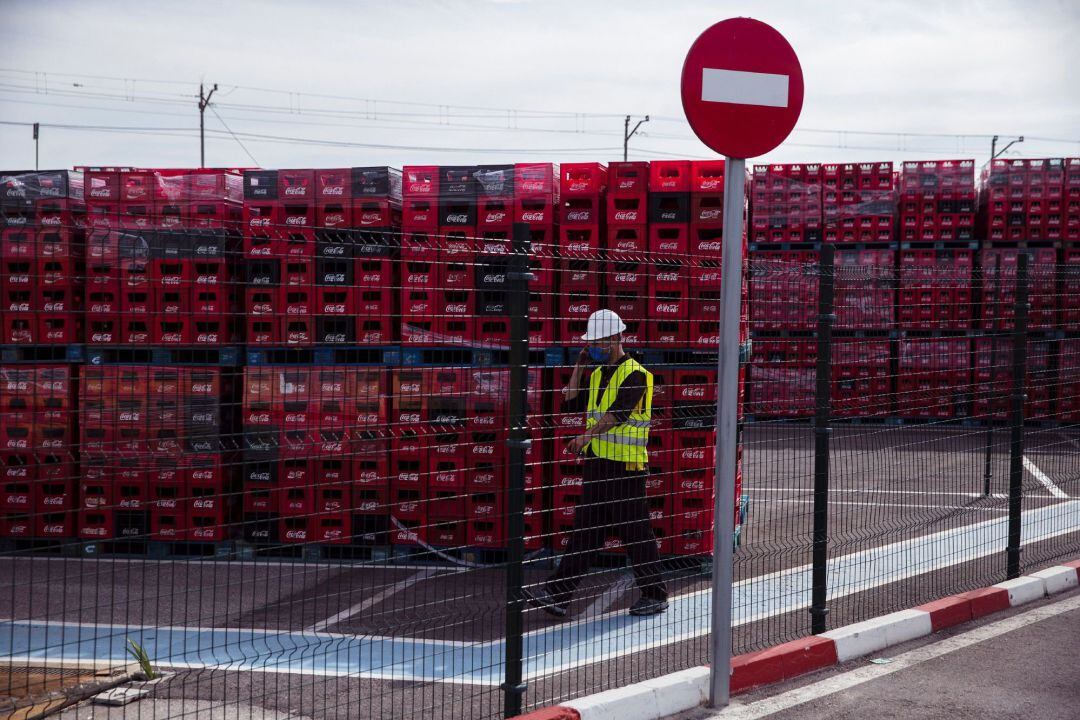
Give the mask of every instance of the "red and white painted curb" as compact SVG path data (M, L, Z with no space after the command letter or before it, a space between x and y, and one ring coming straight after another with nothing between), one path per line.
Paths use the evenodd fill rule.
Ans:
M870 654L907 641L1080 586L1080 559L985 588L943 598L911 609L901 611L733 658L731 665L731 693L736 694L761 686L786 680L842 662ZM588 696L557 706L543 708L521 716L516 720L655 720L699 706L708 698L709 668L699 667Z

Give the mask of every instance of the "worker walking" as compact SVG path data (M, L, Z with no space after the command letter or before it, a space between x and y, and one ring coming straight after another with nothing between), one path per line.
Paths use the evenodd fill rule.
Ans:
M580 352L568 385L563 391L563 412L580 412L585 398L586 431L566 444L567 451L584 457L583 492L575 511L574 529L558 568L546 582L523 590L526 601L559 618L565 617L572 595L608 536L617 535L626 549L641 596L628 611L633 615L650 615L664 612L668 606L659 552L649 518L646 490L648 466L648 438L652 407L653 375L623 350L622 335L627 327L615 312L605 309L591 314L583 337L588 346ZM584 364L590 360L599 364L583 385Z

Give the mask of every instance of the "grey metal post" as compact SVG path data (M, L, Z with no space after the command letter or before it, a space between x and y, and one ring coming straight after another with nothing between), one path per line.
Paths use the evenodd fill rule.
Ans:
M1016 296L1012 356L1012 392L1010 396L1010 421L1011 431L1010 454L1008 537L1007 546L1007 578L1012 579L1020 576L1022 489L1024 440L1024 410L1026 379L1026 367L1027 331L1029 312L1029 255L1022 251L1018 256L1016 284Z
M725 162L720 327L718 358L718 385L715 492L714 497L714 539L712 589L710 707L724 707L729 703L731 643L731 598L733 571L734 517L734 493L737 464L739 329L741 313L743 216L745 181L745 159L728 157Z
M812 575L812 594L810 610L813 634L819 634L826 631L827 602L828 510L830 472L831 400L831 334L834 321L834 247L829 244L823 244L820 256L816 382L816 408L814 428L815 449Z
M517 223L513 226L512 247L507 276L507 310L510 317L510 345L508 361L510 374L508 451L507 516L506 614L505 623L506 651L504 673L504 716L508 718L521 714L522 698L526 688L523 678L523 615L522 600L524 541L525 456L530 441L527 426L528 336L528 305L530 276L528 261L530 237L528 224Z

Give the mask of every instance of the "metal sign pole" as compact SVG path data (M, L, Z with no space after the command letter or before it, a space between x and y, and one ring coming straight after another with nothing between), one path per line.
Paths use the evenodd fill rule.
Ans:
M728 157L725 162L720 325L718 361L718 397L716 421L716 467L714 501L714 539L712 589L710 707L723 707L729 703L731 644L731 604L733 569L734 521L734 493L737 468L738 377L740 348L739 331L741 313L743 216L745 181L745 159Z

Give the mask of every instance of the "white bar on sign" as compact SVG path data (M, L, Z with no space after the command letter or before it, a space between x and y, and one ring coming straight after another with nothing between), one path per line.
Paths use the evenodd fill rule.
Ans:
M702 85L702 102L716 102L773 107L787 107L789 94L789 76L785 75L707 68L703 68Z

